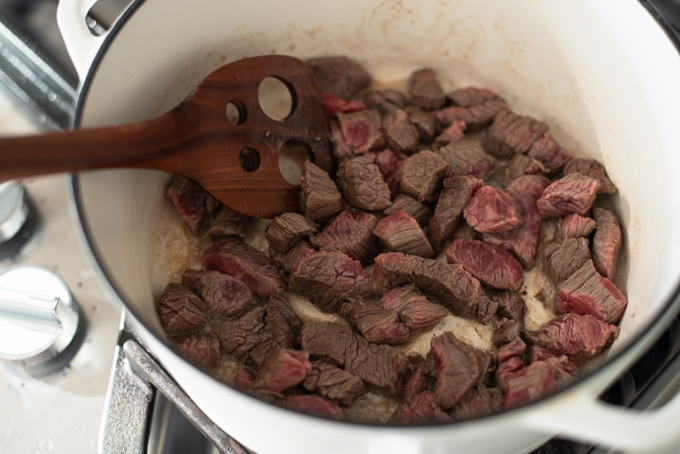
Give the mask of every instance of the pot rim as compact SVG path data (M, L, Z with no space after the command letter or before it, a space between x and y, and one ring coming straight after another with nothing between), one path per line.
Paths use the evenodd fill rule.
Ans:
M635 348L642 344L647 344L647 348L658 339L680 311L680 276L676 287L656 317L651 320L616 353L608 356L605 362L589 373L574 380L564 387L544 398L492 415L453 423L412 425L375 424L347 421L334 421L284 409L270 404L272 407L319 421L324 421L330 423L354 426L369 427L373 430L388 430L397 428L401 430L446 430L459 429L482 420L486 420L526 411L528 407L541 405L558 399L577 387L594 380L616 366L617 361L630 353ZM137 315L131 305L127 304L118 290L118 286L108 277L112 275L99 257L103 256L98 250L94 242L90 227L84 215L85 209L80 193L80 179L77 173L71 175L70 205L80 227L78 233L90 254L96 269L104 279L118 302L152 335L156 337L151 330ZM147 0L134 0L111 27L95 57L84 81L80 81L74 118L70 126L72 130L80 126L85 102L93 78L96 73L112 42L137 10ZM664 32L680 54L680 39L648 0L638 0ZM253 395L244 392L217 379L180 356L174 347L162 339L157 339L175 355L179 357L185 364L230 390L238 392L260 403L264 402ZM617 380L623 371L619 371L614 376Z

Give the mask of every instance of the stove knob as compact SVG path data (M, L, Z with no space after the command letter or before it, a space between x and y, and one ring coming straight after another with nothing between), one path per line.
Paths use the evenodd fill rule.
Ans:
M37 215L23 185L16 181L11 181L0 184L0 259L4 259L17 253L24 245L28 240L37 224Z
M20 267L0 275L0 360L22 365L29 371L48 372L52 370L49 365L60 364L58 360L67 354L77 332L82 331L78 329L80 320L78 307L73 300L69 289L61 277L49 270L36 267Z

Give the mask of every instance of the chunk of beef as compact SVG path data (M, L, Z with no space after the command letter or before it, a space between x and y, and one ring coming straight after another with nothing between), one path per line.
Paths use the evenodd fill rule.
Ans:
M366 103L369 108L379 110L384 115L389 114L389 113L398 109L404 109L407 103L406 96L400 91L392 89L386 89L382 90L375 90L369 91L366 95Z
M503 318L497 325L493 338L493 342L496 347L500 347L513 342L520 338L520 321Z
M559 220L557 226L554 240L559 243L569 238L589 237L596 227L596 221L590 218L580 216L577 214L571 214Z
M561 356L547 359L546 363L550 366L556 385L560 386L566 384L573 378L574 372L576 372L577 368L574 362L569 359L565 354Z
M546 361L551 358L558 358L563 355L559 352L552 351L540 346L536 345L532 345L528 347L526 354L529 362L542 361Z
M510 158L516 153L526 153L536 141L548 131L548 126L544 123L529 117L517 115L508 111L501 111L496 115L490 128L488 136L484 144L484 148L493 155L500 158Z
M378 152L369 152L365 154L373 156L373 163L377 165L383 177L383 179L388 186L392 197L396 196L398 192L400 184L403 166L403 161L399 154L389 148Z
M524 175L533 175L547 172L546 169L542 163L536 159L522 154L515 154L510 161L506 169L506 173L505 175L506 181L511 181Z
M250 351L261 342L264 325L263 321L266 310L262 307L256 307L242 316L236 324L232 326L226 335L222 340L222 347L225 352L231 354L241 361L246 360L249 356Z
M565 163L563 172L565 176L569 174L576 173L596 179L600 184L597 193L612 194L617 193L617 189L611 181L606 176L605 169L599 162L592 160L576 158L572 158Z
M526 305L523 299L519 294L512 292L501 292L494 296L493 299L499 305L496 314L500 317L504 317L518 321L521 325L523 322L526 309Z
M460 176L454 175L443 180L443 187L434 214L429 224L429 228L428 237L432 246L435 250L439 250L442 244L453 232L459 223L464 209L467 205L474 193L483 185L482 181L470 176Z
M502 346L498 351L498 360L499 364L503 363L514 357L522 358L526 350L526 343L521 339L519 338L511 342Z
M446 97L453 101L454 104L461 107L470 107L480 105L487 101L492 100L501 99L493 91L486 89L482 89L475 87L468 87L466 88L457 89L452 92L447 94Z
M347 114L341 113L337 115L341 130L346 144L353 150L354 154L362 154L370 150L383 148L385 145L385 138L382 131L380 114L375 110L363 110Z
M434 141L433 149L437 150L451 143L462 141L464 137L464 131L466 130L467 126L465 122L461 120L454 122L450 125L443 129L438 137Z
M599 183L595 179L578 174L569 174L561 179L550 184L545 190L537 202L538 209L543 218L554 217L560 217L574 213L584 216L590 208L595 198Z
M410 104L426 110L432 110L440 108L445 103L445 95L437 79L436 71L429 69L422 69L412 73L408 80L408 91L410 98Z
M555 141L549 132L547 132L533 143L527 154L531 157L541 161L545 167L547 172L552 173L559 171L563 166L571 157L571 156L562 149Z
M431 350L437 372L437 383L434 392L434 400L441 408L450 409L471 389L479 383L488 365L484 363L484 353L458 340L452 332L448 331L431 339Z
M285 252L281 252L279 251L271 245L269 245L269 255L272 261L275 263L284 279L287 281L294 262L298 255L308 250L313 249L311 244L308 241L302 240Z
M389 145L395 149L401 151L408 153L413 153L418 151L418 147L420 136L419 132L415 125L410 122L408 116L404 110L398 109L389 113L383 118L382 123L383 130Z
M415 219L410 216L404 211L400 211L392 215L385 217L378 222L372 233L384 244L388 251L399 252L430 258L434 252L428 240Z
M290 396L276 401L277 405L287 409L307 414L314 416L326 418L339 421L344 419L344 411L335 403L316 394L300 395Z
M450 416L443 411L437 405L434 393L431 391L425 391L415 396L407 403L401 404L390 419L397 424L408 425L431 424L441 424L453 422Z
M545 362L533 362L528 366L520 371L511 374L507 381L507 389L504 401L504 408L509 409L535 401L552 393L555 387L555 382L550 365Z
M447 311L439 305L429 302L426 297L419 292L413 284L407 285L395 288L384 293L381 300L382 307L390 311L394 311L398 314L400 319L409 329L412 333L432 326L438 322L447 315Z
M381 210L391 206L391 194L388 186L383 179L382 175L377 165L373 164L373 157L369 156L355 158L340 164L337 176L337 183L343 195L349 204L357 208L371 211L374 210Z
M413 283L422 291L436 298L457 316L476 319L483 323L487 323L498 307L486 297L481 287L480 282L463 269L461 265L451 265L436 260L428 259L397 253L386 253L378 256L373 272L376 288L382 293L401 285Z
M558 286L586 263L590 258L590 253L588 241L583 238L571 238L559 243L552 243L544 249L545 268L551 280L556 287Z
M317 232L317 227L315 223L300 214L291 212L283 214L274 218L273 222L267 227L266 233L266 237L270 244L279 250L285 252L296 243L304 238Z
M361 336L356 335L357 347L355 351L349 350L345 362L345 370L361 378L366 386L379 392L389 397L397 397L402 393L404 380L409 370L409 363L407 358L398 350L388 345L369 343Z
M482 178L485 175L493 168L495 159L486 153L477 140L463 140L458 142L452 142L445 146L439 149L439 154L449 165L448 171L447 175L472 175L478 178Z
M375 343L384 343L394 345L404 344L410 338L410 331L408 327L400 321L398 314L393 311L385 309L374 301L361 298L349 298L347 302L343 303L340 308L340 312L350 323L354 328L362 334L367 341Z
M612 280L616 272L617 264L622 245L622 235L618 220L612 211L600 208L594 208L593 213L597 227L593 241L593 261L596 269L606 278Z
M231 318L242 314L255 303L255 297L252 291L242 282L230 276L221 273L217 271L198 271L186 270L182 276L182 284L192 289L204 302L208 312L211 316Z
M589 314L608 323L617 323L623 313L627 304L627 300L611 281L597 272L593 264L592 260L588 260L584 265L558 286L555 304L555 309L562 313Z
M482 127L491 122L498 113L509 110L507 106L502 100L489 100L480 105L472 106L468 108L455 106L442 109L433 112L434 117L443 125L449 125L456 121L464 121L469 129L476 129Z
M360 101L352 99L344 99L329 93L322 93L321 97L324 107L327 116L332 117L336 116L339 113L350 113L365 109L365 105Z
M492 287L508 290L517 291L521 285L524 275L521 264L509 253L499 248L476 240L462 239L457 239L445 250L448 263L461 263L464 269L482 282Z
M342 162L355 156L353 149L347 144L338 120L334 118L330 118L329 121L330 133L330 137L333 144L333 152L339 163Z
M464 396L451 410L451 416L454 421L461 421L474 419L499 413L503 410L504 395L502 391L496 387L488 388L482 384L479 384Z
M424 226L429 221L432 216L432 211L425 205L419 202L411 197L404 194L398 194L393 201L393 205L383 211L383 215L387 216L392 215L400 211L403 211L416 220L420 226Z
M312 366L309 360L309 353L302 351L296 351L288 349L278 348L269 354L259 370L252 385L252 389L261 389L274 392L280 392L302 383L310 371Z
M526 331L522 333L529 343L537 344L547 349L571 356L581 355L586 356L594 356L618 337L619 328L604 322L588 314L584 315L570 313L556 318L548 322L536 331Z
M424 358L419 355L410 355L408 357L410 369L410 374L404 384L404 389L402 399L403 402L410 402L413 397L428 389L430 380L426 372L426 363Z
M202 228L207 218L207 214L219 207L220 203L215 199L206 193L198 186L186 179L175 176L166 191L166 197L171 200L180 214L193 232L196 232Z
M358 210L351 209L341 213L319 234L310 238L311 243L316 247L329 252L341 252L348 256L365 264L372 263L377 253L378 242L373 233L378 221L374 215Z
M372 79L370 74L358 63L345 57L323 57L319 58L313 58L306 61L312 70L317 87L320 93L328 93L343 98L351 98L361 90L367 88L370 84Z
M297 345L297 339L302 323L295 312L290 305L284 292L277 291L273 293L265 307L264 330L261 337L261 342L250 351L250 356L257 367L261 367L270 352L277 347L288 349L294 349Z
M366 296L372 293L371 281L359 262L353 260L340 252L308 251L298 256L290 273L289 284L290 290L296 291L308 297L312 303L325 312L334 312L340 303L349 297Z
M255 378L255 373L248 368L241 365L238 369L234 379L234 382L236 386L246 390L251 389L253 383Z
M526 270L533 268L538 244L542 220L536 203L549 182L546 178L533 175L528 175L519 178L512 182L505 190L513 197L519 208L522 219L522 225L516 229L508 232L495 234L483 234L482 239L487 243L497 246L514 254Z
M309 161L307 161L303 164L302 173L299 180L300 188L300 205L305 216L311 219L325 219L341 211L344 207L341 195L335 183L329 176L327 172Z
M495 372L496 383L499 388L505 392L508 388L508 380L512 375L514 373L523 370L525 366L524 362L518 356L513 356L506 361L502 363L501 362Z
M350 326L344 323L323 322L319 323L305 323L302 327L299 334L298 340L303 350L307 351L313 356L326 362L340 366L344 366L347 356L353 351L357 351L357 338L354 332Z
M522 217L518 206L511 196L506 192L491 186L484 186L476 190L467 206L464 210L463 214L468 224L478 232L485 233L498 233L505 232L518 228L522 223Z
M408 116L411 123L415 125L419 133L421 140L425 142L429 142L433 140L435 134L437 129L436 120L432 114L414 106L409 106L404 109Z
M320 361L316 361L312 363L312 368L303 383L305 389L312 392L317 392L322 396L332 400L343 406L349 406L357 399L365 394L365 386L360 378L331 364Z
M213 368L217 366L220 358L220 342L218 337L213 331L207 334L199 333L192 334L179 340L177 346L182 355L201 366L209 368Z
M206 237L217 237L235 235L243 239L245 239L249 232L251 224L252 218L244 214L235 211L230 208L225 206L214 219L206 234Z
M165 289L159 298L159 315L162 327L168 335L190 333L203 327L207 320L207 309L203 300L188 288L182 285L172 283L167 285Z
M437 154L428 150L424 150L407 158L404 162L401 183L401 191L415 198L420 202L432 202L436 200L442 179L446 173L449 165Z

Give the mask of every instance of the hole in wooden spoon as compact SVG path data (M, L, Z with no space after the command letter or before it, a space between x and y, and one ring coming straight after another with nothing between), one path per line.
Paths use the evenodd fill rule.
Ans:
M290 139L280 147L278 160L280 173L289 184L298 185L299 179L302 172L302 166L304 162L311 159L311 147L306 143L299 139Z
M273 76L262 80L258 90L258 98L260 106L266 115L270 118L277 121L282 121L291 115L295 106L295 94L293 88L283 80Z
M252 172L258 169L260 165L260 157L259 153L256 149L252 147L247 146L242 148L239 154L239 163L243 170L247 172Z
M245 105L240 101L236 100L232 100L227 104L226 109L226 114L227 118L231 124L235 126L243 124L246 120L247 116L247 111Z

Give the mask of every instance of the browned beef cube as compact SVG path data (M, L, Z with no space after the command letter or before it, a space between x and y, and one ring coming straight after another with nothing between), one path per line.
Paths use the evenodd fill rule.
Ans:
M358 261L353 260L340 252L308 251L298 256L290 273L289 286L290 290L296 291L308 297L312 303L325 312L334 312L340 303L348 297L355 296L366 296L372 293L371 280Z
M523 323L526 309L526 305L523 299L519 294L512 292L501 292L493 297L493 300L498 303L498 309L496 313L499 317L504 317L518 321L519 323Z
M563 150L555 141L549 132L546 132L543 136L533 143L527 154L532 157L542 162L548 172L553 173L559 171L570 158L570 155Z
M410 370L410 374L404 384L404 389L402 399L403 402L410 402L415 395L419 394L428 389L430 380L425 370L425 359L419 355L410 355L408 357Z
M544 362L535 362L520 371L510 374L507 383L507 388L504 401L504 407L506 410L535 401L552 393L555 387L555 383L550 365Z
M542 163L536 159L522 154L515 154L510 161L506 169L506 176L505 174L506 181L511 181L524 175L533 175L546 172L546 170Z
M578 174L569 174L561 179L550 184L543 193L537 203L538 208L543 218L556 217L560 217L574 213L584 216L590 208L595 198L599 183L595 179Z
M622 235L618 220L614 214L610 210L599 208L594 208L593 213L597 226L593 241L593 260L596 270L606 278L612 280L616 272L617 264L622 245Z
M204 326L207 320L207 309L203 300L188 288L182 285L172 283L167 285L164 291L159 298L159 313L161 324L165 332L170 335L188 333L198 330Z
M385 115L397 109L404 109L407 103L406 96L400 91L392 89L386 89L382 90L371 90L366 95L366 103L369 108L379 110L381 114Z
M493 91L486 89L482 89L474 87L468 87L466 88L457 89L452 92L447 94L447 98L451 99L455 105L463 107L470 107L483 104L485 102L490 100L501 99Z
M260 389L275 392L280 392L302 383L311 369L311 365L308 352L277 348L269 354L259 370L252 385L252 389Z
M475 191L479 189L483 184L481 180L471 176L460 176L454 175L443 180L443 189L440 194L434 214L429 224L429 228L428 237L432 246L435 250L439 250L442 244L453 232L459 223L464 209L468 204Z
M435 118L431 113L414 106L409 106L404 109L408 116L411 123L415 125L420 135L421 140L425 142L429 142L433 140L437 127Z
M514 357L522 358L526 350L526 346L525 342L521 339L517 339L502 346L498 351L498 360L499 364L503 363Z
M493 155L500 158L510 158L516 153L526 153L536 141L548 131L548 126L544 123L531 118L517 115L511 112L503 111L496 115L490 128L488 136L484 144L484 148Z
M516 320L503 318L497 325L493 338L493 342L496 347L500 347L520 339L520 321Z
M365 386L360 378L331 364L320 361L316 361L312 363L312 369L304 381L303 385L306 390L313 392L317 392L322 396L332 400L343 406L349 406L357 399L361 397L365 394Z
M244 366L240 366L237 371L234 380L235 385L240 388L246 390L251 388L255 378L255 373L248 368Z
M498 387L488 388L481 383L468 392L451 410L451 416L454 421L461 421L474 419L499 413L503 410L504 394Z
M345 363L345 369L363 380L366 386L379 392L389 397L397 397L402 393L404 380L409 370L409 363L407 358L397 349L388 345L369 343L357 334L357 350L349 351Z
M440 108L445 103L445 96L442 89L437 80L436 72L430 69L421 69L411 74L408 81L408 90L410 98L410 104L426 110L432 110Z
M317 233L317 227L315 223L300 214L291 212L283 214L274 218L273 222L267 227L266 233L266 237L270 244L274 246L277 250L285 252L296 243L312 234Z
M429 425L436 424L443 424L452 422L451 417L437 406L435 395L432 391L425 391L413 397L408 403L402 404L396 409L391 419L395 423L408 426L425 424Z
M261 342L264 324L263 322L265 313L264 307L256 307L242 316L236 324L232 326L226 335L222 340L222 347L225 352L231 354L241 361L246 360L249 356L250 351Z
M521 264L507 252L499 248L476 240L462 239L457 239L445 250L448 263L461 263L464 269L482 282L492 287L508 290L517 291L521 285L524 275Z
M623 313L627 304L627 300L611 281L597 272L593 264L592 260L588 260L584 265L558 286L555 304L555 309L562 313L589 314L608 323L617 323Z
M344 323L324 322L319 323L306 323L302 326L298 339L302 349L309 352L312 356L327 362L340 366L344 366L346 358L350 352L357 349L357 339L356 335L350 326Z
M384 244L388 251L395 252L401 252L428 258L432 256L434 252L422 230L415 219L409 216L404 210L384 218L379 221L374 229L373 234Z
M388 144L395 149L399 151L403 151L407 153L413 153L417 151L420 138L419 132L415 125L410 122L408 116L404 110L398 109L387 114L382 121L382 125Z
M529 175L519 178L512 182L505 190L513 197L519 208L522 219L522 225L514 230L502 233L483 234L482 239L487 243L497 246L514 254L526 270L533 268L539 239L542 219L537 207L537 201L549 183L546 178L533 175Z
M298 255L308 250L313 249L312 245L307 241L302 240L285 252L281 252L279 251L271 245L269 245L269 255L272 261L275 263L284 279L287 281L294 262Z
M262 334L261 342L250 351L250 356L254 363L259 367L263 364L270 352L277 347L293 349L297 346L297 339L302 323L295 312L290 305L284 292L274 292L265 306L264 330Z
M373 163L377 165L382 175L383 179L388 186L392 197L397 195L400 185L403 165L403 161L400 155L389 148L378 152L369 152L365 154L368 155L373 156Z
M438 137L434 141L433 149L437 150L451 143L462 141L464 137L464 132L467 127L466 123L463 121L455 121L450 125L443 129Z
M547 246L544 252L545 268L551 280L556 287L558 286L586 263L590 258L590 251L588 241L583 238L570 238L561 243L553 243Z
M227 237L217 241L208 249L204 253L201 262L205 267L211 270L216 270L233 277L242 282L262 298L268 298L273 291L285 288L281 277L272 261L250 246L235 238Z
M435 362L437 373L437 382L434 394L434 400L441 408L450 409L471 389L479 383L488 366L488 359L485 359L485 353L457 339L452 332L448 331L431 339L431 351Z
M198 271L186 270L182 276L182 284L190 288L198 295L199 295L205 304L208 314L215 317L224 317L228 318L240 315L252 306L256 301L253 292L242 282L230 276L221 273L217 271Z
M617 189L611 181L606 176L604 167L598 162L593 160L574 158L572 158L565 163L563 173L566 175L576 173L596 179L600 183L597 193L612 194L617 193Z
M401 183L401 191L415 198L420 202L431 202L435 201L443 178L448 168L448 164L437 154L428 150L424 150L411 156L404 161Z
M358 210L351 209L341 213L319 234L310 238L311 243L316 247L329 252L340 252L364 264L371 264L377 254L378 243L373 233L378 221L374 215Z
M363 110L348 114L339 114L337 115L341 130L346 144L353 150L354 154L362 154L370 150L379 149L385 147L385 138L382 131L382 123L380 115L377 110Z
M447 311L439 305L429 302L426 297L419 292L413 284L410 284L395 288L384 293L381 300L381 304L385 309L396 312L401 320L411 332L412 334L420 330L425 329L437 323L447 315Z
M166 191L166 197L171 200L180 214L187 223L193 232L198 232L203 226L207 218L207 214L217 209L220 205L218 201L206 193L198 186L188 180L179 177L175 177Z
M353 149L348 145L344 137L339 121L334 118L329 119L330 137L333 144L333 152L339 163L342 162L355 156Z
M370 74L358 63L345 57L321 57L307 60L306 62L312 69L317 87L320 93L329 93L342 98L351 98L361 90L367 88L370 84L372 79Z
M344 99L329 93L322 93L321 97L326 115L330 117L334 117L339 113L350 113L365 109L365 105L360 101L352 99Z
M341 192L349 204L357 208L370 211L377 210L381 210L391 206L391 198L390 189L383 179L382 175L378 166L374 164L372 156L363 156L341 163L337 175L337 183Z
M433 296L455 315L467 318L476 319L483 323L487 323L498 307L486 297L478 280L473 277L458 264L452 265L435 260L406 255L401 253L386 253L378 256L373 272L376 288L382 293L401 285L413 283L422 291Z
M476 191L465 209L463 214L468 224L478 232L483 233L500 233L509 231L518 228L522 223L522 217L518 206L511 196L506 192L491 186L483 186Z
M464 121L469 129L477 129L491 122L498 113L509 110L507 106L502 100L490 100L480 105L472 106L468 108L464 107L449 107L432 112L434 116L441 125L449 125L456 121Z
M303 165L302 173L299 180L300 188L300 204L303 212L309 219L325 219L341 211L344 207L341 195L334 181L330 179L329 174L324 170L307 160Z
M252 218L244 214L235 211L230 208L225 206L215 218L212 223L206 234L207 237L216 237L234 235L241 237L243 240L248 234L250 229Z
M580 216L577 214L571 214L559 220L557 226L554 240L557 242L561 242L568 238L589 237L596 227L596 221L590 218Z
M287 397L276 401L275 403L280 406L287 409L319 417L340 421L344 419L344 411L336 403L315 394L309 395L296 395Z
M505 392L508 388L508 380L511 375L516 372L523 370L525 366L524 362L519 357L513 356L506 361L499 364L495 372L496 383L499 388Z
M439 154L449 165L447 176L458 175L472 175L478 178L482 178L493 168L495 160L489 155L484 150L477 140L464 140L457 142L452 142L445 146L439 149Z
M398 194L393 201L393 205L383 211L383 215L387 216L392 215L400 211L405 211L408 215L412 217L417 221L419 225L424 226L429 221L432 216L432 211L425 205L419 202L411 197L404 194Z
M604 322L589 314L581 315L570 313L556 318L550 321L537 330L523 332L524 336L529 343L537 344L547 349L571 356L578 355L588 357L598 354L618 336L619 328L613 325Z
M527 350L527 357L529 362L542 361L546 361L551 358L558 358L563 355L559 352L552 351L540 346L536 345L530 345Z
M200 365L209 368L213 368L218 365L220 357L220 342L218 337L213 331L207 334L199 333L193 334L179 340L177 344L179 351L183 356Z
M340 306L340 314L347 319L354 328L362 334L367 341L375 343L397 345L405 343L410 338L410 330L405 324L401 322L397 313L393 311L385 309L374 301L361 298L350 298Z

